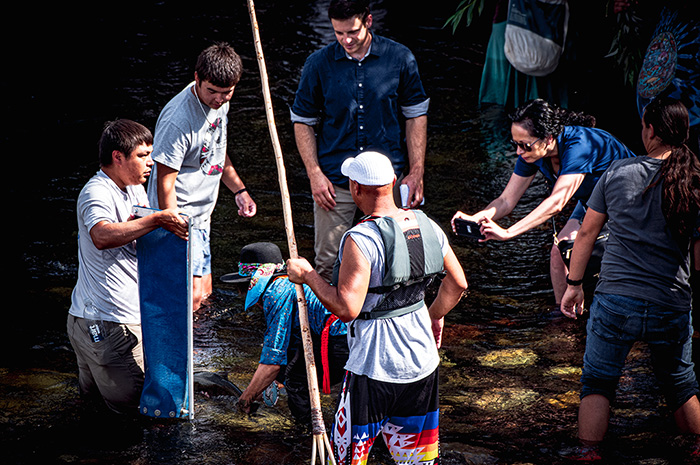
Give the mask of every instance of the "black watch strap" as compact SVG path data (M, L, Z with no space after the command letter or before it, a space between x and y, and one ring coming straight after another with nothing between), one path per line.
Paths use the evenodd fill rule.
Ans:
M577 280L572 280L570 279L568 274L567 273L566 280L567 284L574 286L577 286L582 285L583 281L583 279Z

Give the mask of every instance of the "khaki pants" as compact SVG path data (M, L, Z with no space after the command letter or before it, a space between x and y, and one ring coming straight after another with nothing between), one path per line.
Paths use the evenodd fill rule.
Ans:
M126 325L108 321L103 322L106 335L105 339L97 343L93 342L89 335L85 319L68 315L67 332L72 346L76 354L79 371L79 383L81 395L88 396L100 395L110 409L120 413L137 413L144 381L144 366L141 329L139 325Z

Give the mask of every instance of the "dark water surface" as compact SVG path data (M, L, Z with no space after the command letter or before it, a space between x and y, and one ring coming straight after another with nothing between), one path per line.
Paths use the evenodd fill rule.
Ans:
M237 217L230 192L222 191L212 226L213 264L216 290L210 306L195 314L195 364L198 371L215 372L244 389L256 367L265 322L259 312L242 313L243 300L237 289L218 283L218 276L234 270L242 245L268 239L287 249L275 163L264 110L259 75L246 2L224 4L118 3L99 13L84 9L80 15L57 6L42 11L31 30L12 28L15 47L6 59L16 73L3 77L11 123L3 139L10 159L9 194L21 217L6 244L12 264L8 293L19 301L6 309L6 328L0 366L0 463L149 465L162 464L301 464L310 462L311 435L292 422L284 401L246 417L235 408L235 397L197 389L194 421L157 422L144 418L132 422L92 417L79 410L75 360L65 332L65 319L77 273L75 201L82 186L97 169L96 145L103 122L118 117L135 119L153 128L161 107L192 79L194 59L211 41L229 40L242 56L246 71L231 104L229 142L237 169L258 203L258 215L248 220ZM555 464L560 444L574 436L585 323L556 318L547 272L551 228L545 225L511 242L479 244L453 237L452 244L469 278L470 294L447 318L441 368L441 439L445 464ZM430 10L406 8L403 2L386 1L375 4L375 31L407 44L416 54L431 103L425 211L447 228L455 209L476 210L497 195L505 184L514 162L505 115L501 108L477 108L477 95L490 24L488 16L453 36L441 27L455 6L450 2L434 2ZM287 114L306 55L333 39L326 16L327 2L271 1L256 4L279 135L282 144L300 255L312 258L313 222L308 182L295 148ZM616 463L670 464L674 432L651 375L645 347L638 347L631 355L610 424ZM571 71L571 98L599 118L600 123L638 150L637 120L629 89L617 88L602 58L606 34L596 31L599 41L580 50L599 59ZM538 181L512 215L515 220L539 203L546 190ZM379 442L370 458L371 463L393 463ZM333 416L333 396L321 396L328 427Z

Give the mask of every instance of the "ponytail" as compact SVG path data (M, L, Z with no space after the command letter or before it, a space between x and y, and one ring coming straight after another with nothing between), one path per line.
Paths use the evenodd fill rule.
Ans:
M667 223L673 234L683 237L691 235L695 226L698 213L700 209L700 163L696 155L691 151L687 145L689 134L689 116L686 108L680 101L664 98L654 99L646 108L643 117L644 125L653 125L655 135L666 145L671 148L671 153L661 166L658 178L649 187L662 183L662 206Z

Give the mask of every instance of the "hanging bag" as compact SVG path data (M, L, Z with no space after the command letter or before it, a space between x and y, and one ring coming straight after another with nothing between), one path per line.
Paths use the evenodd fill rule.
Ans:
M504 54L515 69L525 74L541 77L552 73L557 67L564 48L568 26L569 12L567 0L510 0L505 35Z

